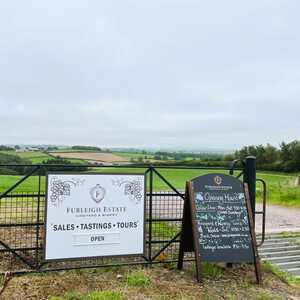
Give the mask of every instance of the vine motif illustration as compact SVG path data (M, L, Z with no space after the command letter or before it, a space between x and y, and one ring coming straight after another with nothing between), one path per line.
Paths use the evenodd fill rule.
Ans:
M119 179L112 180L112 184L119 187L124 187L124 195L125 195L132 201L136 204L140 203L143 198L142 188L143 186L143 182L141 179L135 180L126 180L122 178L117 178Z
M81 186L83 185L85 180L83 179L73 178L69 180L64 181L55 176L51 178L50 183L50 199L51 203L54 207L58 207L64 202L66 198L70 196L72 188L76 187Z

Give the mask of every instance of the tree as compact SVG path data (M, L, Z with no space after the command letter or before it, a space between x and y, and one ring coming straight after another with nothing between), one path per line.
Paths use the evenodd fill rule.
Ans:
M243 160L248 156L251 155L255 156L256 158L257 167L263 169L289 172L293 172L300 171L300 141L295 140L289 143L282 142L279 149L269 144L265 145L249 146L245 146L239 150L235 152L235 158Z
M281 163L283 171L291 172L298 171L300 170L300 141L295 140L290 143L287 144L283 142L280 146L281 148L280 159L281 157Z
M31 165L31 161L27 159L22 158L14 154L10 154L0 153L0 164L5 165L4 167L1 167L0 173L3 174L25 174L30 168L30 166L29 167L23 166L25 165ZM14 165L21 165L19 166L12 166Z
M15 149L16 148L8 147L10 146L0 145L0 151L14 151Z
M224 157L224 161L233 161L234 159L234 154L226 154Z

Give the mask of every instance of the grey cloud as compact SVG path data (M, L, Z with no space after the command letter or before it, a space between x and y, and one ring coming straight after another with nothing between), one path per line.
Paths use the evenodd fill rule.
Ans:
M31 143L76 144L85 143L103 146L121 146L206 148L210 147L235 148L244 144L269 142L276 145L281 141L299 138L300 87L299 51L300 41L298 33L300 22L298 16L300 5L297 1L210 1L202 2L189 0L183 1L160 0L152 1L111 1L106 3L97 1L2 1L0 6L0 119L1 143Z

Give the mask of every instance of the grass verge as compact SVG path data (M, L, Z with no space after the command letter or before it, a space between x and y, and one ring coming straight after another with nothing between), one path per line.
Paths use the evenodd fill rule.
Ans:
M269 272L270 272L275 275L279 278L284 282L290 285L300 288L300 278L298 278L289 273L284 271L275 265L270 263L271 262L264 261L266 262L263 262L264 269Z
M299 246L300 246L300 232L283 232L281 233L282 237L289 238L294 238L294 243Z
M150 268L130 267L85 270L77 271L70 271L28 275L13 278L10 282L3 294L1 300L22 299L80 300L138 300L147 299L160 300L237 299L260 299L264 300L271 299L298 299L300 295L300 288L280 273L267 265L263 264L263 284L256 285L253 266L249 265L235 266L230 270L222 266L210 264L204 264L203 269L204 280L199 285L195 278L194 263L184 263L184 270L178 270L174 268L159 266L154 266Z

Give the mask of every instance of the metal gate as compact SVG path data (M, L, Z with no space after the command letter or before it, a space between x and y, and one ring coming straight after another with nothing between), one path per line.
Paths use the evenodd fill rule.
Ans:
M28 171L27 175L17 181L8 189L0 194L0 273L7 271L19 274L21 273L64 270L83 268L90 268L138 264L150 265L152 264L177 262L179 247L184 198L184 184L181 189L177 189L170 179L176 172L186 180L210 172L228 172L233 173L233 167L229 169L220 168L182 167L178 166L170 167L162 166L158 167L148 166L121 166L73 165L15 165L14 167L26 167ZM143 170L146 176L147 187L146 198L146 248L145 255L140 257L112 258L92 258L54 262L47 262L43 261L44 241L45 207L45 173L55 167L67 172L70 167L80 170L84 167L106 173L122 172L122 168L131 168L134 173L136 169L139 173ZM194 260L194 256L191 252L185 256L185 261ZM245 168L240 170L238 177L242 176L248 170ZM265 216L264 210L261 214Z

